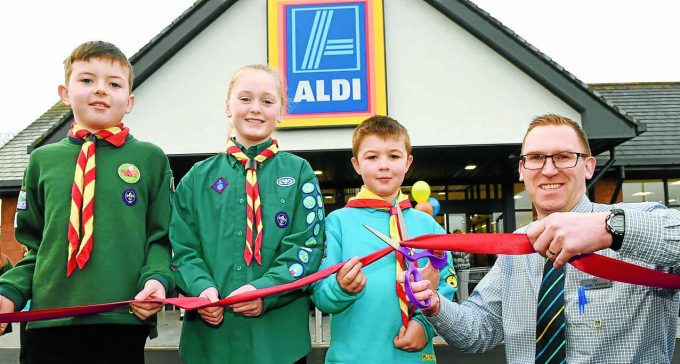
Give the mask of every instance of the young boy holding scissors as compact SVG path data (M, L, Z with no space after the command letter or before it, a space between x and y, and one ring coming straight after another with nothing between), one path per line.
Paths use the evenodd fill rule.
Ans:
M357 258L383 248L386 244L362 225L370 226L397 241L403 240L400 231L408 230L412 236L445 232L431 216L411 208L408 197L400 192L400 187L413 159L410 153L410 140L406 129L394 119L384 116L375 116L366 120L355 129L353 136L353 153L352 164L364 183L358 195L349 201L346 207L330 214L326 221L327 256L321 269L349 259L339 272L315 284L312 300L321 311L333 314L331 325L331 344L326 357L326 363L361 363L372 362L411 363L432 362L436 361L432 343L434 331L422 316L407 300L403 285L397 283L397 276L406 270L406 262L392 254L364 269ZM404 211L400 225L396 204ZM440 283L440 289L451 291L453 287ZM441 281L445 282L448 277L442 273ZM454 269L441 269L446 273ZM421 267L428 261L423 259ZM449 258L448 268L452 268Z

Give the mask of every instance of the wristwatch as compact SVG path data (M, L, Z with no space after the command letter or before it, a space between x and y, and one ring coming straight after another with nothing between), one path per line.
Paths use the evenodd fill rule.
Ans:
M607 231L611 234L612 240L611 249L617 251L621 248L625 233L625 214L624 210L620 209L612 209L610 213L606 218L605 222Z

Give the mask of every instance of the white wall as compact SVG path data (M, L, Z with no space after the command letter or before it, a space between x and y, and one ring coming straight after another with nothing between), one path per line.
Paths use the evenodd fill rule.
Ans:
M533 116L549 112L559 113L580 122L580 114L474 37L423 1L407 0L386 0L384 4L388 101L388 113L408 127L413 146L519 143L528 123ZM227 119L224 115L224 99L230 74L244 63L266 63L266 1L239 1L134 91L138 99L134 111L125 118L135 135L158 144L169 154L210 153L223 150ZM276 136L284 150L349 149L351 142L351 128L342 129L282 130Z

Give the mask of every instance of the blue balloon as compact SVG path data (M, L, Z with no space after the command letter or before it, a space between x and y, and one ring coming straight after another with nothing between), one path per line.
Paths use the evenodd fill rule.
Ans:
M432 197L431 196L428 200L428 201L431 205L433 209L433 216L436 216L439 212L441 207L440 203L436 198Z

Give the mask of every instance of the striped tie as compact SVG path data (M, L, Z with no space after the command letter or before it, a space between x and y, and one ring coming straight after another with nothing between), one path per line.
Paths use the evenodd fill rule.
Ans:
M546 260L543 273L543 279L538 296L536 330L536 352L535 363L547 364L548 363L555 363L557 364L566 363L566 356L565 323L564 310L565 306L564 299L564 268L554 269L552 260Z
M74 122L68 133L69 138L86 140L81 147L77 160L72 188L72 199L67 237L69 242L67 264L67 277L71 276L76 267L82 270L89 259L93 248L94 206L96 168L95 157L97 139L105 140L116 147L121 147L125 142L130 130L121 123L114 127L98 131L94 133L80 126Z
M227 143L227 154L232 156L244 166L246 173L246 182L245 187L247 199L246 213L247 221L246 237L244 253L244 258L247 265L250 265L254 256L258 264L262 266L261 250L263 225L262 220L261 202L259 195L259 188L257 180L257 168L259 164L272 157L278 152L278 145L276 140L272 140L272 144L252 159L250 159L230 138ZM255 238L253 235L255 229Z
M396 207L369 190L363 185L357 196L350 199L346 205L347 207L362 208L372 208L390 211L389 225L390 237L395 240L400 241L402 240L400 229L396 215ZM401 319L404 326L407 326L410 319L414 314L415 306L410 304L407 300L404 285L395 279L395 289L399 302ZM399 251L395 251L396 263L396 277L398 278L400 274L406 270L405 259ZM403 195L400 191L397 200L401 209L407 209L412 207L407 195Z

